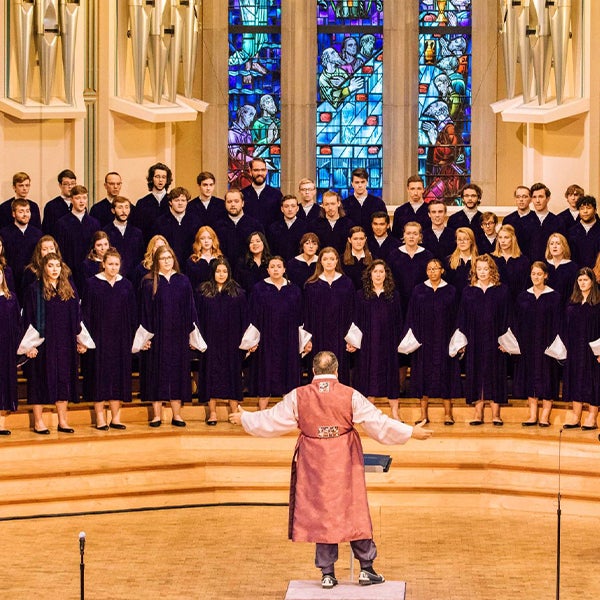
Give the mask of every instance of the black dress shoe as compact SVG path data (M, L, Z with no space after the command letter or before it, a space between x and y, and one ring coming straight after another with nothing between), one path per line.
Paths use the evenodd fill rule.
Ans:
M563 429L575 429L580 427L580 422L573 424L568 424L568 423L563 425Z
M551 426L551 423L547 422L540 422L542 421L538 422L538 426L542 428L547 428Z
M160 427L162 423L161 420L154 420L149 422L149 427L156 428Z
M48 429L38 430L34 428L33 430L35 434L45 435L50 434L50 430Z
M109 426L108 425L98 426L98 424L95 428L98 430L103 431L107 431L109 430Z
M537 425L538 423L538 421L532 421L534 422L526 421L524 422L523 422L520 424L524 427L533 427Z
M108 428L120 430L125 430L126 428L126 426L120 423L113 423L111 422Z
M182 420L172 419L172 420L171 424L176 427L186 427L186 422Z
M590 426L584 425L580 428L584 431L589 431L596 430L599 428L597 427L599 426L595 425Z
M505 424L504 423L501 419L494 419L492 422L493 426L497 427L501 427Z
M427 418L423 419L422 419L415 421L415 425L417 425L422 422L424 421L425 422L424 424L426 425L430 423L429 419Z
M10 430L0 429L0 436L4 436L11 435L11 431Z
M453 426L455 423L454 419L450 418L446 418L444 422L444 425L447 426Z
M74 429L69 427L63 427L59 425L57 428L57 430L58 432L71 434L74 433Z
M207 420L206 423L209 426L216 426L217 424L217 420Z
M484 424L484 421L480 419L476 419L469 422L470 427L471 426L480 426Z

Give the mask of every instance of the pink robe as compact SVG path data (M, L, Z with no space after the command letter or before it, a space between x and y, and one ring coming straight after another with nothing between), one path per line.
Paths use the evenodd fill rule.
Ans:
M247 432L262 437L275 437L299 427L301 432L295 449L290 489L290 506L289 537L294 541L333 543L372 538L372 529L367 498L362 447L358 433L352 425L361 423L367 434L384 444L404 443L411 437L412 427L391 419L376 408L360 393L340 383L331 375L318 375L309 385L298 388L285 396L281 403L266 411L243 413L242 424Z

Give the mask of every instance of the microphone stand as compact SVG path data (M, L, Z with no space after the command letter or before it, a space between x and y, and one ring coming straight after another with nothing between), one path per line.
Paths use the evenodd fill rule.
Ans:
M85 578L84 580L85 570L84 556L85 544L85 535L80 534L79 540L80 544L80 600L84 600L84 584Z
M559 434L558 463L558 483L557 506L557 543L556 554L557 558L556 567L556 600L560 600L560 554L561 532L561 447L563 428L561 428Z

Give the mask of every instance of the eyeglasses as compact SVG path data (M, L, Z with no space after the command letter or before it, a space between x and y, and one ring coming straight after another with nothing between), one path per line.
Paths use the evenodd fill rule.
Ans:
M170 256L164 256L159 258L158 260L161 261L165 261L174 260L172 256L168 255Z
M311 188L300 188L299 191L302 192L308 192L313 191L316 189L313 187L309 187Z
M443 269L440 267L429 267L426 269L429 273L429 271L439 271Z

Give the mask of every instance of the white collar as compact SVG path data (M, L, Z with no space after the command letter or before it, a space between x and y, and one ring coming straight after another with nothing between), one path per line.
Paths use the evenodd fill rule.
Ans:
M104 272L102 272L97 274L96 273L95 277L103 281L109 282ZM116 282L122 281L123 277L121 274L117 274L116 278Z
M554 291L553 288L550 287L546 285L544 289L541 293L540 295L550 293ZM533 286L527 289L527 291L528 293L535 294L535 291Z
M268 277L264 279L265 283L278 287L272 280L270 277ZM281 287L288 285L288 281L284 278L283 278Z
M332 283L336 281L343 276L342 275L342 274L336 271L332 281ZM319 279L320 279L328 283L329 283L327 279L324 274L323 272L320 276L319 274Z
M313 377L313 381L316 379L333 379L337 380L337 376L334 374L320 374L318 375L314 375Z
M477 281L474 285L474 287L478 287L480 290L481 288L484 292L491 288L495 287L498 284L490 284L485 288L483 288L483 287L479 281Z
M254 189L258 197L260 195L267 185L266 182L261 185L262 186L256 186L255 184L251 184Z
M313 263L318 262L318 255L314 255L310 261L308 262L304 259L302 254L300 254L295 257L298 261L303 262L308 265L315 264Z
M559 266L572 262L571 260L563 258L564 259L561 259L558 265ZM555 268L551 258L550 259L546 261L546 262Z
M352 256L358 260L363 259L366 257L364 250L363 250L360 255L355 254L354 251L351 252Z
M168 282L170 282L170 278L175 274L176 274L176 271L173 270L167 275L159 272L159 276L161 276L165 278Z
M419 208L424 205L424 201L422 200L420 201L415 203L411 202L409 202L410 205L414 211L416 213Z
M421 246L417 246L417 248L414 254L417 254L421 252L425 251L425 248ZM406 245L403 245L399 247L399 249L400 251L405 253L408 254L408 252L406 248Z
M438 288L444 287L448 285L446 281L442 279L441 279L439 285L438 283ZM427 280L423 283L427 286L433 289L432 283L428 280Z
M169 209L169 210L171 214L178 222L181 226L182 221L186 214L185 210L182 214L177 215L179 214L174 213L172 209Z

